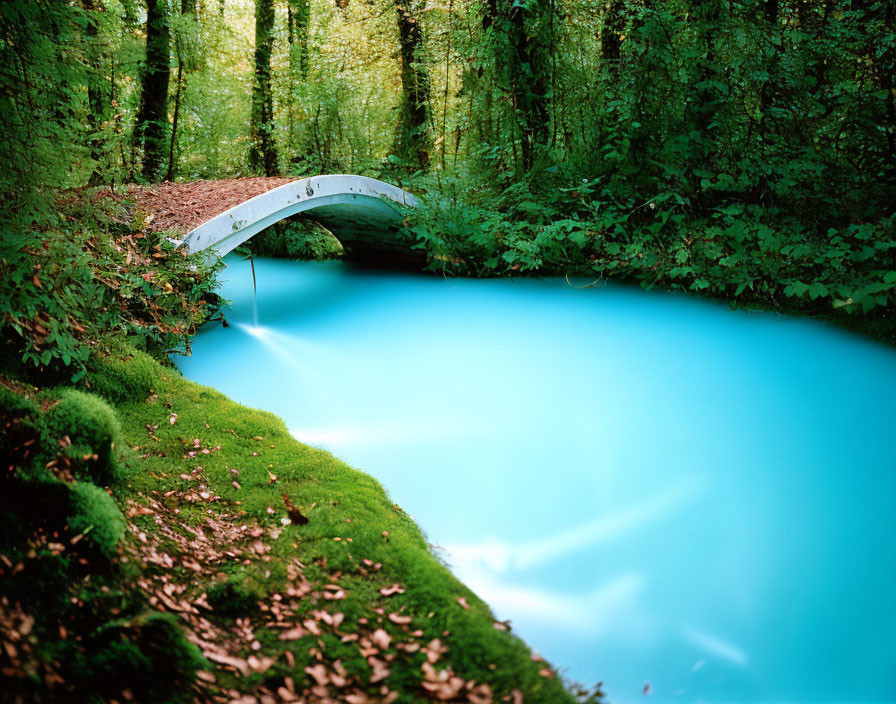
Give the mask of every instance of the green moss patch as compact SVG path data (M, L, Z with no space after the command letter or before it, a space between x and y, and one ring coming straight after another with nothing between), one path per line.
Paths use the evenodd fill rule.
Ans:
M131 564L145 563L144 587L159 607L179 611L200 637L202 652L216 667L204 677L213 696L272 695L285 686L290 696L313 698L315 687L327 687L334 698L369 696L384 701L498 701L523 696L528 703L573 701L554 669L533 659L527 646L494 618L488 608L435 557L418 528L375 480L324 452L303 445L291 437L282 421L271 414L242 407L212 389L186 381L175 371L156 365L150 397L129 399L116 405L124 437L137 456L120 491L126 496L132 536L125 547ZM112 359L97 360L93 373L101 378Z
M74 389L66 389L61 392L59 401L48 413L49 424L56 437L67 438L67 453L71 459L75 476L105 486L113 483L119 470L114 452L121 433L119 422L112 408L99 397Z
M71 390L45 391L2 377L0 435L8 465L0 476L0 666L3 672L1 701L118 701L165 702L192 701L196 669L205 664L197 647L186 639L180 615L152 608L160 603L142 587L144 565L130 564L119 548L128 525L117 503L104 489L74 476L78 458L70 455L72 437L85 448L101 450L109 466L121 430L114 410L99 398Z
M72 514L68 522L69 531L75 536L82 535L89 544L105 557L110 559L115 555L118 544L125 531L125 521L117 504L104 490L90 483L80 482L71 487Z

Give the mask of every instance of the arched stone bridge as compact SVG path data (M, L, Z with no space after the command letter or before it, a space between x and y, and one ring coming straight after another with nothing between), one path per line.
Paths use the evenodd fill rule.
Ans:
M371 178L351 175L322 175L301 179L253 178L173 184L167 183L137 192L137 199L154 229L172 230L182 235L182 243L191 252L209 250L221 257L273 224L298 213L308 212L339 239L349 257L365 259L390 259L407 260L411 254L411 243L398 237L403 208L417 205L417 198L400 188Z

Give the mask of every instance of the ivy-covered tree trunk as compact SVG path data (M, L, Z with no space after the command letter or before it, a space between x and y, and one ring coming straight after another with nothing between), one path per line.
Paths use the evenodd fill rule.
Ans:
M625 26L625 0L612 0L606 5L600 32L601 58L605 64L607 70L612 76L616 74L621 56L622 39Z
M193 68L195 63L192 59L194 47L190 46L185 35L193 29L197 20L197 0L181 0L181 15L183 20L175 40L175 48L177 63L177 71L174 106L169 146L168 167L166 180L170 181L174 180L177 164L177 158L175 150L180 113L180 108L185 90L185 72Z
M255 75L252 96L251 125L252 147L250 154L250 165L256 170L261 170L267 176L277 175L278 171L277 157L273 131L273 102L271 82L271 60L274 38L274 21L275 17L273 0L256 0L255 11Z
M523 168L527 170L533 167L539 149L545 148L549 142L550 119L548 89L550 82L552 44L554 40L552 19L553 5L552 0L529 0L525 2L514 1L510 6L509 17L512 26L511 35L514 55L510 64L512 98L521 128L521 153Z
M101 133L106 115L106 103L104 99L103 80L102 53L99 46L99 22L97 14L102 8L98 8L95 0L83 0L82 5L85 12L85 22L86 52L88 68L87 82L88 98L88 114L90 134L89 138L90 158L93 163L93 168L88 182L90 186L95 186L102 182L102 164L104 160L103 139Z
M166 146L168 91L170 76L170 22L167 0L147 0L146 43L146 55L143 75L141 101L135 129L138 145L143 147L143 177L150 182L159 178L165 156Z
M724 99L725 86L717 78L721 68L716 60L716 35L724 31L728 24L728 7L727 0L706 0L692 10L696 37L703 51L703 56L694 58L698 68L693 85L693 98L687 104L686 116L690 124L690 129L700 136L690 141L690 153L691 169L701 169L713 171L719 146L717 135L719 124L716 118Z
M290 70L292 79L307 80L308 72L309 41L308 32L311 13L310 0L288 0L287 9L287 20Z
M497 138L506 145L509 136L510 158L519 167L526 171L533 166L539 153L550 142L550 93L554 36L552 0L489 0L484 6L482 25L485 36L489 79L497 93L496 100L492 100L497 118Z
M425 68L421 67L418 54L422 44L422 35L419 19L419 11L423 8L414 0L397 0L396 4L401 66L402 98L393 149L394 154L405 161L415 161L422 169L428 165L431 142L429 131L429 78Z
M287 34L289 61L289 73L290 83L288 91L288 151L290 163L297 164L302 160L298 152L296 142L297 104L301 95L300 86L307 81L309 66L309 43L308 30L310 22L310 0L287 0Z

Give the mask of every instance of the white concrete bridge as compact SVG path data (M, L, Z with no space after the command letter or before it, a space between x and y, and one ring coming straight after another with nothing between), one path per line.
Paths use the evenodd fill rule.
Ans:
M214 216L189 230L182 241L189 252L212 250L217 256L223 256L268 227L295 214L309 212L338 238L349 256L355 254L364 257L372 252L381 259L391 250L408 258L411 243L397 240L397 232L401 223L403 206L416 206L418 199L400 188L371 178L352 175L322 175L291 181L248 199Z

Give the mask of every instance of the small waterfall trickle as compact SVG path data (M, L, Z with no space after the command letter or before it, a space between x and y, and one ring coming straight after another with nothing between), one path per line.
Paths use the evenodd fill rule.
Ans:
M257 328L259 324L258 316L257 295L257 286L254 262L254 258L250 256L249 258L251 269L253 284L253 325Z

